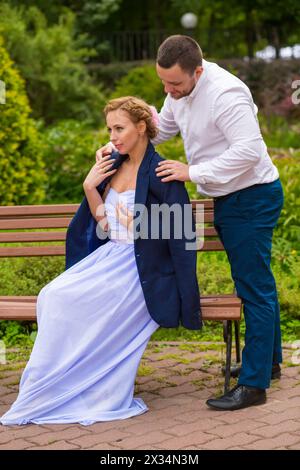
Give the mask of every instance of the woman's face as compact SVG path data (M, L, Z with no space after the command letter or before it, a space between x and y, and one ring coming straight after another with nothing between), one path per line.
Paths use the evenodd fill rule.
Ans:
M133 150L140 140L144 134L141 129L141 123L135 124L132 122L127 112L119 109L115 110L116 111L111 111L107 114L106 119L107 126L111 141L117 149L120 154L129 154Z

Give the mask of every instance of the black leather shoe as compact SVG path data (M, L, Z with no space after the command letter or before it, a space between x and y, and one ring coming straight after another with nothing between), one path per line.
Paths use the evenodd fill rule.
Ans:
M214 409L227 411L240 409L245 408L250 406L264 404L266 401L266 394L265 390L253 387L242 385L237 385L230 391L225 394L219 398L207 400L206 403L208 406Z
M272 368L271 379L271 380L280 379L281 375L281 369L280 364L273 364ZM230 375L235 378L239 376L241 371L241 366L239 365L235 365L231 367L231 371ZM222 370L223 375L225 375L225 368L223 365Z

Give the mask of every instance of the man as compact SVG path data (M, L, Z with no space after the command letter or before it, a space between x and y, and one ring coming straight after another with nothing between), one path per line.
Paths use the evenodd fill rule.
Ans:
M166 141L180 132L183 139L188 165L177 161L168 160L161 162L156 170L158 176L165 182L175 180L196 182L199 193L214 198L215 208L215 227L225 248L231 267L231 272L238 295L243 301L246 326L245 345L242 356L242 365L237 386L221 397L207 400L208 406L221 410L233 410L264 403L271 378L279 377L282 359L279 309L275 281L270 267L272 235L282 208L283 195L278 173L269 156L259 128L257 110L248 87L240 80L214 63L203 60L200 45L189 36L175 35L166 39L158 49L156 69L167 94L163 107L159 115L159 134L152 142L156 144ZM98 157L110 147L106 146L98 151Z

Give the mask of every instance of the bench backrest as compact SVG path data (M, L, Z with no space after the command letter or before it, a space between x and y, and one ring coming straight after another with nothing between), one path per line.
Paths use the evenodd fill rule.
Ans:
M65 255L65 247L62 242L66 240L66 230L71 220L78 208L80 204L58 204L56 205L35 205L13 206L4 206L0 207L0 257L55 256ZM199 251L220 251L224 249L213 226L214 212L213 200L193 200L192 205L196 220L197 226L197 236L204 234L204 239L198 241L198 246ZM43 242L43 245L19 246L15 244L35 242L36 243Z

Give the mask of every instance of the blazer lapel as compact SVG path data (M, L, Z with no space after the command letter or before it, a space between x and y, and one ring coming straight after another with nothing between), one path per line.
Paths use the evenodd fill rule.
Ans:
M145 231L148 232L147 221L143 217L147 199L149 188L149 179L150 175L149 170L151 161L153 156L155 152L153 145L149 143L146 150L145 154L140 166L137 176L135 197L134 216L134 228L135 238L137 234L142 235ZM145 222L147 224L144 226Z
M118 169L122 164L128 157L128 155L122 155L117 152L113 151L110 157L114 159L114 163L111 169L111 170L116 169ZM113 175L112 175L108 177L100 183L97 187L98 192L102 195L104 191L106 186L110 181L111 180Z
M138 171L136 184L135 203L137 204L141 204L145 205L147 199L149 183L149 170L151 161L153 156L155 152L153 145L149 143L146 149L146 151Z

